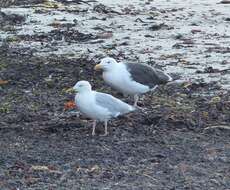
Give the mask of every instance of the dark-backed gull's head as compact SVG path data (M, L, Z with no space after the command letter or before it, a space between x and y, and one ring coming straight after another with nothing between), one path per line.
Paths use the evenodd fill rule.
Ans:
M103 58L100 63L101 64L98 64L94 67L96 71L97 70L102 69L103 71L107 71L112 70L115 66L116 68L117 63L118 62L114 59L110 57L105 57L107 58Z
M80 92L91 91L91 86L89 82L87 81L80 81L78 82L74 85L73 89L75 92L79 92L80 94Z

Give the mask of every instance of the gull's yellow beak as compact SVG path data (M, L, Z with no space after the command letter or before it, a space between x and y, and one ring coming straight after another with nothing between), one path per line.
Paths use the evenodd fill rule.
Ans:
M70 88L66 90L66 93L72 93L76 92L76 90L72 88Z
M97 64L94 68L94 70L100 70L102 68L100 64Z

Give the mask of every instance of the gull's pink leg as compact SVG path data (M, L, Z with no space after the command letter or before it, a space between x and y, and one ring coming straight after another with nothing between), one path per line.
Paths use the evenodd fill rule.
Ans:
M108 130L107 125L108 121L106 119L104 123L105 131L103 136L107 136L108 134Z
M93 127L92 136L96 135L95 134L96 122L96 120L94 120L93 123Z
M134 105L132 106L137 107L137 103L139 99L139 97L136 93L134 96Z

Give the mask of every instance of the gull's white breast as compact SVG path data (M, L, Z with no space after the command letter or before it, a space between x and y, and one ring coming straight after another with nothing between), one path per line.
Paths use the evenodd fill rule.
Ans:
M81 112L87 116L93 119L101 120L102 121L106 120L110 118L110 113L107 109L100 106L96 104L94 92L89 92L85 93L78 93L75 97L75 101L77 106L80 111Z
M149 91L150 89L148 86L141 84L133 80L132 81L131 75L127 70L124 64L118 62L119 66L111 71L107 71L103 72L103 78L107 84L119 91L125 94L132 95L144 93Z

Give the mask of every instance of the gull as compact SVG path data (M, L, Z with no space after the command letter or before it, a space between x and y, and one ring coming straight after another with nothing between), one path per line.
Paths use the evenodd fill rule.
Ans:
M172 81L172 77L162 71L158 69L156 69L146 64L128 63L119 62L119 63L114 59L110 57L106 57L101 60L100 64L98 64L93 68L96 70L102 69L103 71L103 78L105 82L113 88L121 92L125 95L130 95L134 97L134 106L137 107L137 103L139 98L139 95L150 91L156 89L158 85L165 84L171 81Z
M97 121L103 121L104 123L105 130L104 134L105 136L108 134L107 123L111 118L115 118L119 116L130 112L135 110L136 109L132 106L116 98L109 94L99 92L92 90L92 88L89 82L87 81L78 81L72 89L76 92L75 98L75 102L80 112L92 119L93 119L93 128L92 133L93 137L95 134L95 130Z

